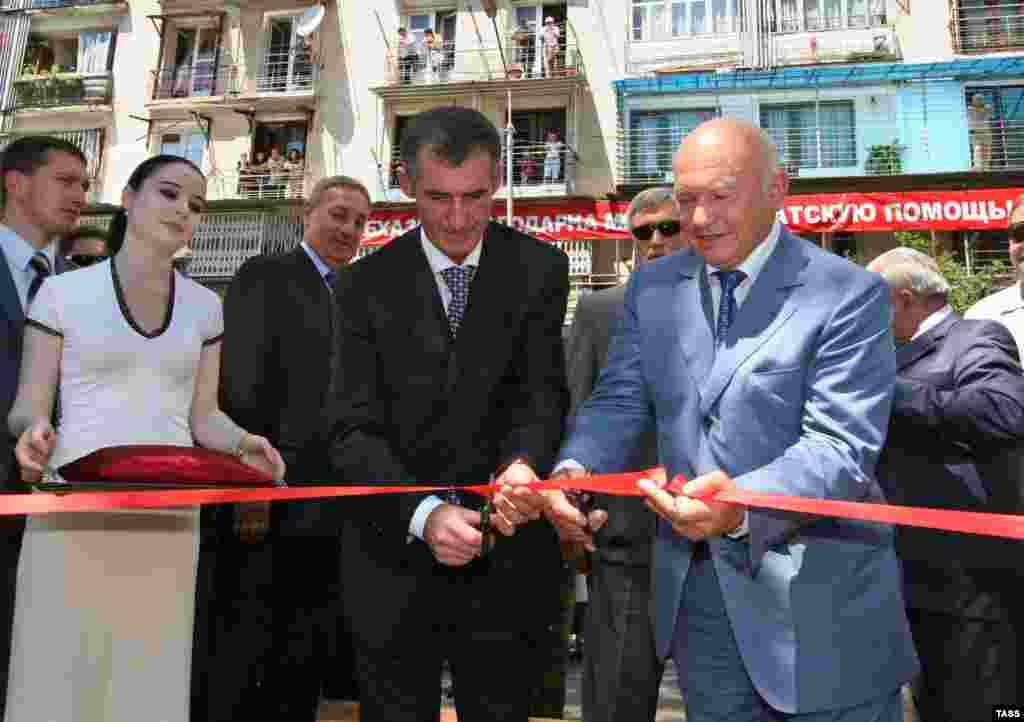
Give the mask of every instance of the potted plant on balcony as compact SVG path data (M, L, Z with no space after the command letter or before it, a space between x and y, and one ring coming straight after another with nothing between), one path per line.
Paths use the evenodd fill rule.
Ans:
M902 147L895 138L891 144L877 144L870 146L865 164L865 174L870 175L899 175L902 171Z

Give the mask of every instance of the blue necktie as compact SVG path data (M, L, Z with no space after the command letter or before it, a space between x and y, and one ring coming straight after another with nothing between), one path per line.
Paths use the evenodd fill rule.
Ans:
M42 284L43 281L52 274L50 262L47 256L41 252L36 252L30 260L29 263L35 274L30 283L27 294L26 303L26 310L33 300Z
M736 270L732 271L717 271L713 274L719 278L721 291L716 328L716 345L721 345L724 341L725 335L732 324L736 314L737 306L734 293L737 286L746 279L746 274L741 271Z
M328 289L333 293L333 284L336 278L336 273L332 270L323 275L323 279Z
M451 338L455 340L466 310L470 287L476 268L473 264L464 266L452 266L441 271L442 276L451 294L451 299L448 307L447 314Z

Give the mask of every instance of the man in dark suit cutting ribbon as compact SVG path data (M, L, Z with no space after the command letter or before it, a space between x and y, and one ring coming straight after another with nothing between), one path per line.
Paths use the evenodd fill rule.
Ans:
M453 492L439 496L414 493L370 497L350 502L341 546L344 579L344 607L354 634L364 722L417 722L438 717L440 666L446 658L451 665L458 717L464 722L491 721L525 722L540 651L557 641L563 568L554 530L538 521L540 494L510 486L549 472L562 432L568 402L561 335L568 290L568 261L560 250L488 220L499 183L500 138L493 124L475 110L442 106L414 117L406 128L401 145L403 191L415 199L421 225L340 274L335 288L340 324L331 461L334 477L349 483L452 484ZM500 534L491 552L481 554L481 499L458 489L493 478L507 490L496 497L491 518Z

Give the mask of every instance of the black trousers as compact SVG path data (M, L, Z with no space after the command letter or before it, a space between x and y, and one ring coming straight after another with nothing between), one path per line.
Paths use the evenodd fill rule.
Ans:
M341 613L339 602L339 542L336 536L287 536L273 529L263 541L248 545L239 542L233 529L233 506L205 507L197 588L196 618L192 670L192 718L193 722L225 722L268 717L301 722L314 721L318 702L324 687L342 698L357 699L350 642L336 631Z
M969 618L908 607L908 616L914 641L922 667L922 673L913 686L914 701L921 722L986 722L992 719L992 705L1024 703L1021 682L1021 658L1018 646L1020 630L1009 622Z
M650 607L651 571L650 565L631 565L612 563L595 558L588 584L589 598L585 637L583 676L583 719L587 722L654 722L664 667L656 655Z
M8 516L0 518L0 572L2 576L0 594L0 721L4 718L11 649L12 632L15 604L17 572L26 518L22 516Z

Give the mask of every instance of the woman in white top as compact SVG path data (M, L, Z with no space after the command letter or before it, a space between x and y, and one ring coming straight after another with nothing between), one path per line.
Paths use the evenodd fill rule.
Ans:
M29 310L18 394L7 423L19 440L15 451L25 481L37 481L45 465L72 479L75 462L102 448L130 444L197 445L238 454L244 462L282 479L285 471L281 457L265 438L246 433L219 410L217 398L223 317L218 296L172 269L173 256L189 241L205 207L206 178L191 162L176 156L157 156L142 163L130 177L111 227L115 248L123 237L122 249L109 261L46 280ZM20 560L6 715L8 722L51 720L70 722L160 720L166 722L187 722L199 513L196 508L46 515L30 517ZM59 392L61 421L56 432L49 421Z

